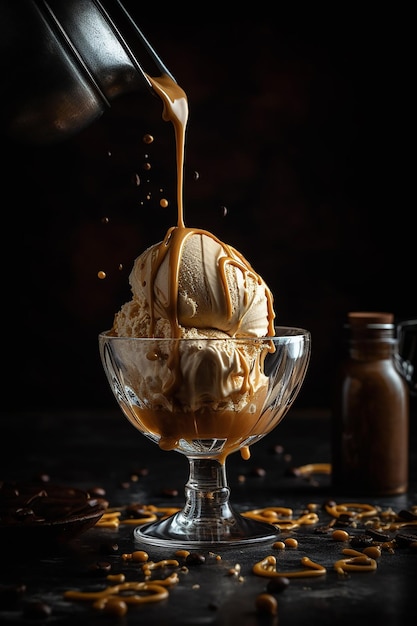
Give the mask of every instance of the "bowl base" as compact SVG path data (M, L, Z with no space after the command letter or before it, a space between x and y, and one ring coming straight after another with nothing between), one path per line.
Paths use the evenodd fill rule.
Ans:
M234 515L233 519L224 520L200 519L186 526L179 524L180 514L176 513L165 519L141 526L136 527L133 532L135 544L149 544L162 547L177 548L194 548L233 547L270 541L275 541L281 530L270 524L251 519L238 514Z

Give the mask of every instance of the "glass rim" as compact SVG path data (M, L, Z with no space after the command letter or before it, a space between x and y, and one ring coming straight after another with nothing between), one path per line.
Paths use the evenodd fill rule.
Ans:
M273 341L278 339L299 338L311 338L311 333L307 329L296 326L283 326L275 326L276 335L261 336L233 337L230 336L220 337L150 337L123 336L109 334L113 331L110 329L100 332L98 336L99 339L122 340L138 340L142 342L158 341L163 342L182 341L180 342L197 341L209 342L216 341L252 342L267 341Z

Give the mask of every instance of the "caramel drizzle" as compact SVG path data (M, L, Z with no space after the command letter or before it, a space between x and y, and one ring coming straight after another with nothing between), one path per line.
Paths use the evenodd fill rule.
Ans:
M163 240L159 245L156 253L152 260L150 279L147 284L147 299L150 304L151 324L151 336L155 336L155 297L153 288L159 269L169 253L169 300L166 307L166 317L171 321L172 337L177 338L181 336L178 314L178 288L180 263L183 249L187 238L193 235L202 235L210 238L221 246L225 255L220 258L218 268L226 304L226 315L229 320L233 317L233 308L232 299L227 279L227 267L233 266L242 272L245 284L249 276L260 285L263 283L262 278L254 270L245 258L235 249L221 241L213 234L205 230L196 228L188 228L183 225L169 228ZM265 293L267 300L269 325L268 330L269 337L275 334L273 323L274 318L273 299L270 289L265 285ZM235 327L230 334L234 335L239 331L242 321L238 319ZM244 298L244 304L247 305L248 289L245 289Z
M253 573L259 576L271 578L282 577L291 578L310 577L323 576L327 571L325 567L313 561L308 557L303 557L301 560L301 565L306 569L291 571L278 571L276 568L276 559L274 556L270 555L258 562L253 567Z
M242 516L271 524L272 524L281 530L292 530L300 527L300 526L316 524L319 520L317 513L309 512L302 515L297 518L292 517L293 513L292 509L281 507L265 507L267 508L256 509L242 513Z
M179 567L179 562L175 559L165 559L155 562L149 560L146 552L140 552L122 555L123 560L145 561L141 567L143 573L147 580L126 582L123 574L116 576L110 574L107 578L108 582L117 581L117 584L110 585L99 591L85 591L67 590L64 594L64 598L71 600L93 601L93 609L103 610L112 606L119 616L124 614L123 605L135 605L159 602L168 598L169 593L167 588L176 585L179 581L178 573L174 572L165 578L150 580L152 570L170 567ZM138 554L140 558L135 558Z
M179 508L173 507L158 507L154 505L143 505L142 509L144 513L140 518L131 518L121 519L122 515L122 511L120 508L108 509L98 521L95 525L96 527L109 528L119 528L120 525L142 525L167 518L180 510Z
M171 587L179 582L178 574L175 572L164 579L149 581L137 582L139 581L125 582L123 574L121 578L122 582L114 585L110 585L99 591L93 592L70 590L64 592L64 599L74 600L94 601L93 608L100 610L105 609L107 604L116 600L129 604L135 605L159 602L167 598L169 594L167 587ZM162 561L161 564L152 564L160 567L164 567L168 564ZM112 580L113 576L109 576L107 580ZM177 567L179 563L175 560Z
M356 572L375 571L377 568L377 564L376 560L361 552L348 548L346 548L341 551L348 557L339 560L334 563L334 568L338 574L346 574L349 572Z
M188 119L188 100L184 91L172 78L163 73L159 78L147 76L155 91L160 97L163 103L163 112L162 116L163 120L172 122L174 127L176 143L177 183L177 203L178 217L177 219L178 227L184 227L183 194L183 180L186 130Z
M326 511L334 518L338 518L342 515L348 515L357 519L361 519L367 517L376 516L378 512L376 507L370 504L364 503L342 503L338 504L333 505L327 504L325 506Z
M210 232L200 229L186 228L184 220L183 191L184 169L185 141L188 118L188 103L186 93L167 75L163 75L157 78L148 76L155 91L163 101L163 120L172 122L175 131L176 145L177 180L177 226L169 229L159 247L151 272L151 279L148 285L148 301L151 305L151 335L154 336L155 324L153 287L157 273L168 252L170 252L170 287L169 300L166 312L172 328L172 337L177 338L181 336L178 319L178 279L181 254L187 237L193 234L201 234L209 237L222 246L225 256L220 259L219 266L220 275L226 300L226 314L230 320L232 316L232 301L227 282L226 273L227 267L231 265L242 271L244 277L250 276L261 285L263 280L240 253L221 241ZM268 317L269 321L268 336L274 336L274 321L273 299L269 288L265 285L268 308ZM232 334L236 334L241 323L238 319L237 325ZM247 304L248 289L244 295L244 304Z

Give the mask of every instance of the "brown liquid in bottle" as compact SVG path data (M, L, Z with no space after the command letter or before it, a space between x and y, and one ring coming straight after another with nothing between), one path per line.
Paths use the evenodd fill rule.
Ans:
M341 365L336 382L333 414L332 465L332 480L334 488L341 493L360 495L391 495L405 493L408 487L409 455L409 397L405 382L395 367L394 358L395 343L393 315L389 313L354 312L348 314L348 355Z

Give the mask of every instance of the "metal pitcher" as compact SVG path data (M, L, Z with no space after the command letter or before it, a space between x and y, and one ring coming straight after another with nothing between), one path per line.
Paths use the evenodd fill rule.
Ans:
M172 76L120 0L0 0L0 50L2 102L2 122L6 133L17 139L39 143L53 142L74 134L88 125L111 106L111 101L121 94L138 91L154 92L147 76L158 76L164 73Z

